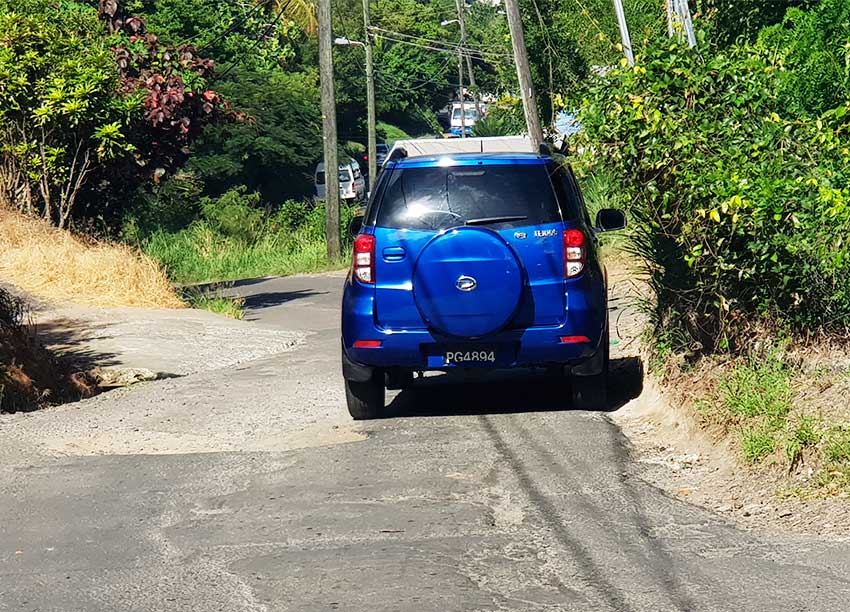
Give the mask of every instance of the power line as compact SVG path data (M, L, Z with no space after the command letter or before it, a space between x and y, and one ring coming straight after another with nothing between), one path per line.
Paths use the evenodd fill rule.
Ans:
M428 48L439 47L435 50L444 51L449 51L453 53L462 52L466 54L482 56L479 58L484 60L483 56L487 55L503 57L511 57L511 54L499 51L475 48L446 41L440 41L388 30L372 26L370 34L374 38L380 37L399 42ZM381 32L377 34L374 32Z
M418 41L423 41L426 43L447 47L453 49L455 53L460 50L468 51L473 50L477 52L495 55L512 56L508 53L499 51L493 51L485 49L473 49L464 45L447 41L431 39L417 35L413 35L389 30L375 26L371 26L369 30L383 32L394 37L398 37Z
M385 34L371 34L375 39L382 38L395 43L421 48L438 52L454 55L458 54L458 48L448 48L418 43L393 37ZM463 47L463 52L477 59L484 61L488 61L487 55L502 58L508 58L508 55L495 52L491 52L465 47Z
M450 55L443 64L424 81L416 82L418 83L407 86L403 86L401 82L393 83L389 82L394 79L382 79L385 85L388 85L404 91L414 92L430 84L436 84L439 76L443 76L448 64L454 59ZM390 76L390 73L385 73L382 75L380 70L376 70L376 74L380 75L384 77Z

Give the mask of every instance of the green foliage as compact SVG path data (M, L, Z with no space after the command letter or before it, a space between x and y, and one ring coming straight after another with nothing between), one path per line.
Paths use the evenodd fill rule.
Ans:
M783 107L796 114L816 116L844 104L850 97L850 4L844 0L823 0L807 12L797 9L789 10L782 23L766 29L759 35L759 44L776 55L776 61L780 68L777 75L777 95Z
M827 461L838 464L842 463L850 466L850 427L835 427L827 433L824 454Z
M61 226L66 225L81 189L96 165L107 163L134 150L126 137L130 118L140 107L141 99L119 95L119 74L105 29L94 9L76 2L53 3L48 0L1 0L0 5L0 29L4 42L0 47L0 155L4 163L1 199L27 212L37 212Z
M126 241L137 244L147 235L158 229L174 232L187 227L201 212L200 200L205 186L196 174L188 171L181 171L166 180L137 191L136 197L129 207L129 211L122 228L122 238Z
M237 297L224 297L211 294L195 289L191 289L185 293L184 298L192 308L205 310L231 318L241 320L244 315L243 308L245 299Z
M821 436L816 421L811 417L803 416L798 419L796 425L789 425L789 430L784 441L786 460L789 466L793 466L802 460L804 449L815 446L820 442Z
M246 243L255 239L258 230L264 219L263 211L256 209L260 202L260 195L255 193L247 194L244 186L229 190L218 198L205 197L201 201L202 212L203 218L212 229L224 237Z
M581 110L584 173L602 169L615 173L632 218L632 249L644 259L656 300L653 316L656 335L682 339L675 349L698 352L742 351L763 326L786 327L797 334L844 333L850 320L850 254L846 238L850 225L848 166L850 154L847 107L842 106L818 119L787 117L775 94L777 68L770 54L748 46L704 50L701 56L666 40L647 48L634 68L615 68L591 87Z
M490 106L487 116L483 119L477 122L473 129L473 135L482 137L491 136L507 136L521 134L526 131L525 121L520 100L513 98L505 97L496 104Z
M270 9L257 10L253 4L213 0L146 0L129 7L130 11L145 15L148 29L165 42L176 45L188 40L197 48L223 65L238 61L241 66L250 70L269 71L289 64L295 59L297 43L301 37L301 32L292 19L274 20L274 13ZM263 44L257 44L261 36Z
M774 452L777 444L777 440L773 433L763 428L747 428L741 432L741 441L742 451L747 462L751 463L755 463L763 459Z
M384 142L391 146L396 141L409 139L412 137L402 129L394 125L379 120L376 124L376 130Z
M274 214L257 216L256 195L234 190L217 199L208 199L204 205L205 217L183 230L176 232L155 231L141 243L143 250L161 262L172 280L179 283L195 283L319 271L345 266L345 261L329 261L326 255L324 206L304 202L288 201ZM341 227L346 228L355 210L344 206L341 212Z
M220 84L219 90L250 118L246 121L209 126L195 147L195 154L188 165L206 182L208 190L220 193L235 185L244 185L251 191L260 192L265 202L273 202L288 197L309 195L312 191L312 171L322 154L318 77L314 71L289 73L277 71L269 73L237 70L235 79Z
M781 423L791 409L791 395L789 374L783 363L775 356L764 360L739 364L732 371L730 375L721 385L721 398L726 409L734 418L749 419L756 417L762 417L771 424Z
M750 41L755 39L762 28L781 22L787 10L794 7L803 7L816 5L819 0L698 0L697 4L700 12L710 20L710 38L721 45L730 45L739 40Z

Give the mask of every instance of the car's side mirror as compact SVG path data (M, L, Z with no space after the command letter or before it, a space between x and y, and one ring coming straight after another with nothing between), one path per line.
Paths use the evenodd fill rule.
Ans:
M349 223L348 230L349 234L352 238L357 236L361 232L363 225L364 217L361 215L352 218Z
M627 224L626 215L622 210L606 208L599 211L596 217L596 229L600 232L607 232L621 230L625 228Z

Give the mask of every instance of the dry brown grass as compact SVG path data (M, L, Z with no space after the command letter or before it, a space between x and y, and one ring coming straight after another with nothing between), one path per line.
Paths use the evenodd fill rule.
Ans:
M186 306L175 292L162 269L153 259L126 245L94 241L59 230L40 220L31 218L0 208L0 279L5 280L36 296L52 301L77 303L103 307L121 306L174 308Z

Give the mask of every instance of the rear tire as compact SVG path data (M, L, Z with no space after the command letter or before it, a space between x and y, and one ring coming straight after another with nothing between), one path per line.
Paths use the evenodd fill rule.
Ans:
M380 417L384 409L385 401L385 391L383 373L375 371L368 382L360 382L345 380L345 386L347 406L351 417L355 420L368 420Z
M571 379L572 400L574 409L591 411L606 410L608 406L607 387L610 356L610 348L609 331L606 324L606 329L602 339L603 360L601 373L595 375L585 376L573 375Z
M574 409L592 411L603 410L607 409L607 372L602 372L604 373L592 376L576 376L572 377L571 385L572 389L572 404Z

